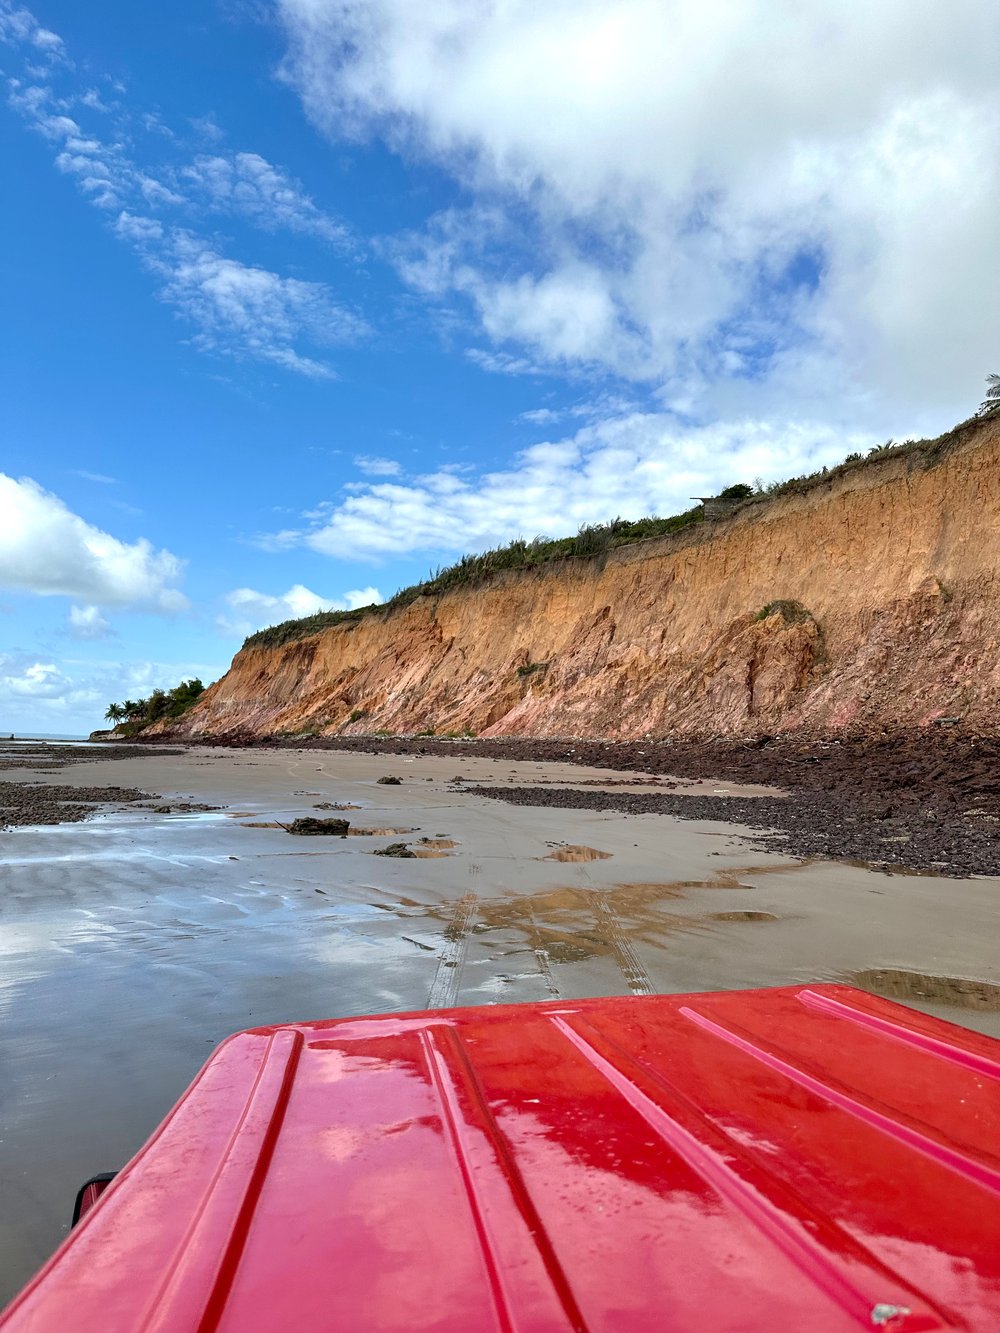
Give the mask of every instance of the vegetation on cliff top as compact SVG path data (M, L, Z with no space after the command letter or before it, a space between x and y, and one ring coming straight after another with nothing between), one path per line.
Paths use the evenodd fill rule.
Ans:
M171 690L154 689L147 699L127 700L120 704L115 701L109 705L104 718L124 735L134 735L153 723L162 719L179 717L193 705L204 691L205 687L199 677L183 681Z
M389 614L410 604L422 596L437 595L454 588L481 585L497 574L509 570L527 570L565 559L600 557L615 548L663 537L707 520L700 504L682 513L665 518L651 516L632 521L616 518L606 523L581 526L576 536L553 539L538 537L529 542L521 538L481 554L463 556L456 564L434 571L425 581L402 589L386 602L346 611L325 611L264 628L246 638L243 647L273 647L308 637L330 627L358 621L369 615ZM964 428L982 418L1000 415L1000 376L989 375L987 397L975 417L932 441L910 439L898 444L891 439L868 450L867 454L851 453L838 465L766 485L738 483L723 490L718 498L732 502L734 510L792 494L802 494L816 486L872 462L917 452L930 467L964 434Z

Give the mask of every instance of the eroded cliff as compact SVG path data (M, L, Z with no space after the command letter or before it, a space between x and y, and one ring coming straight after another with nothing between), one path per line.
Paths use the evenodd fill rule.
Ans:
M189 736L422 731L596 737L695 736L925 724L940 716L960 716L978 726L995 726L1000 706L1000 420L967 424L936 445L839 473L799 494L741 509L730 518L611 552L608 556L497 577L487 586L452 591L275 647L249 646L171 734Z

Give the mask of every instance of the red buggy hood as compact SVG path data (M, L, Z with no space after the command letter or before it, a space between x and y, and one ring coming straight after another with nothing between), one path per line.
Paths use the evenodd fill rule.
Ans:
M158 1131L0 1322L3 1333L174 1331L522 1333L591 1330L607 1333L827 1333L1000 1328L1000 1043L843 986L807 986L765 991L607 999L451 1010L278 1026L239 1033L222 1045Z

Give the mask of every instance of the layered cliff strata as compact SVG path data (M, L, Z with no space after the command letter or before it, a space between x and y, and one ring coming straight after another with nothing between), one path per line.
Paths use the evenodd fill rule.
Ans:
M844 471L778 500L744 506L730 517L591 558L496 577L486 586L453 590L275 647L248 646L171 735L189 736L433 731L613 738L721 736L783 731L912 726L956 715L981 728L995 724L1000 707L1000 420L969 423L943 440Z

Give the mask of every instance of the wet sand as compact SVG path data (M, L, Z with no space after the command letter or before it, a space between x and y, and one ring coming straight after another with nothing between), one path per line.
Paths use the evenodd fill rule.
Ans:
M718 989L852 978L944 1017L1000 1036L999 880L903 875L755 850L737 825L661 815L512 805L475 794L473 786L594 790L597 781L636 793L658 788L648 774L485 757L193 748L188 753L91 760L77 754L71 771L5 772L5 779L151 791L157 806L195 803L220 809L166 814L133 805L78 822L0 833L0 1299L10 1295L65 1235L74 1191L87 1174L120 1166L144 1140L219 1040L237 1028L268 1022L416 1008L611 994ZM348 818L352 837L292 837L280 825L311 816ZM726 780L711 787L739 804L773 795ZM399 841L417 854L404 858L372 855Z

